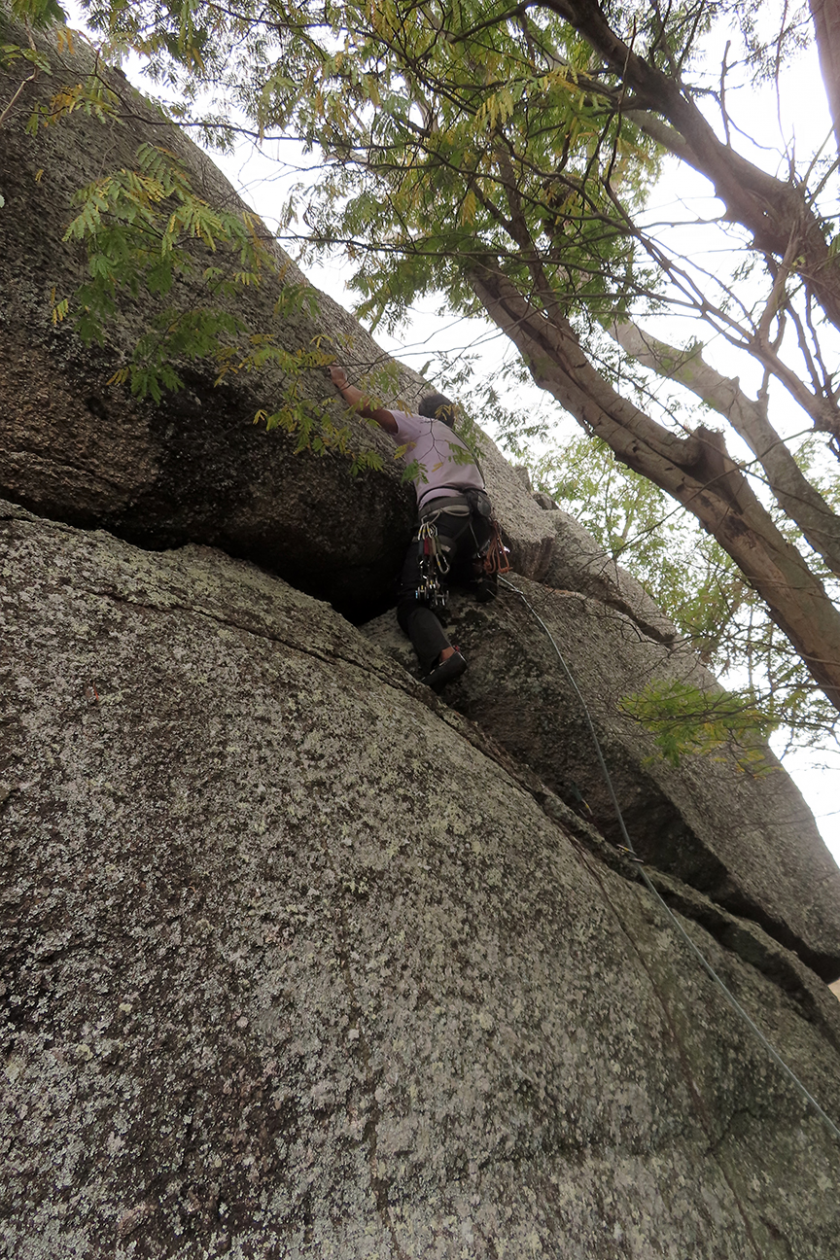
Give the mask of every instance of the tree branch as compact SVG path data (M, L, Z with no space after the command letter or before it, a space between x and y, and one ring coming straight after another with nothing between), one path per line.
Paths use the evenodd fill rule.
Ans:
M797 270L816 294L830 320L840 329L840 270L833 264L819 218L815 215L800 186L769 175L721 142L693 100L684 92L678 78L664 74L635 53L612 29L598 0L536 0L532 7L545 9L565 19L603 57L613 72L638 95L640 106L663 116L680 134L696 160L690 163L710 180L726 209L728 218L743 225L753 236L756 249L783 258L795 234L798 244L796 255L801 261Z
M767 418L765 405L746 397L737 380L725 377L703 359L699 348L680 350L657 339L630 322L613 323L609 331L621 347L635 360L665 378L679 382L725 418L748 445L766 473L768 483L780 507L796 523L809 543L833 572L840 576L840 519L800 470L789 450Z

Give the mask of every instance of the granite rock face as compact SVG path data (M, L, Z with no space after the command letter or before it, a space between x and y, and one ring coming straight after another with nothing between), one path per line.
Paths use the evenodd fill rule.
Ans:
M558 508L547 519L555 533L556 545L552 548L549 563L540 578L548 587L566 589L591 597L607 607L624 614L634 621L645 636L669 645L676 642L678 634L674 625L637 581L597 544L593 537L567 513Z
M715 687L658 609L567 515L537 500L487 438L479 453L521 590L545 626L508 590L490 607L453 599L456 632L471 667L442 703L412 677L414 662L387 606L414 514L388 437L354 420L354 445L382 453L383 471L357 479L346 456L295 455L293 439L253 427L253 413L285 396L282 374L215 385L213 368L193 364L187 392L152 405L106 383L146 325L142 303L116 316L106 346L90 349L50 318L50 291L69 292L85 272L82 256L62 240L76 187L163 135L161 117L116 73L105 70L131 126L81 118L27 137L22 128L35 100L80 77L86 54L52 49L53 73L30 83L0 127L0 487L9 502L0 503L0 1020L5 1104L0 1113L0 1254L27 1260L241 1257L286 1260L409 1260L543 1256L568 1260L834 1260L840 1147L713 984L625 855L579 702L544 633L561 645L592 715L637 849L667 906L836 1123L840 1007L823 982L840 974L838 875L797 792L766 751L758 778L731 757L666 766L621 706L649 678L675 678ZM244 294L238 315L294 352L325 336L356 381L384 354L329 297L273 323L278 285L306 283L281 252L282 277ZM169 130L166 137L211 205L240 205L211 162ZM336 421L345 414L320 371L297 387ZM402 401L413 406L425 383L398 364ZM8 102L26 71L16 64L0 82Z
M833 1258L839 1229L840 1148L730 1008L629 866L611 868L559 800L329 608L245 563L196 546L160 555L8 508L1 509L3 584L2 949L4 961L1 1249L21 1260L114 1257L456 1258L540 1255L580 1260ZM669 896L689 933L822 1104L835 1109L840 1052L840 1006L806 966L754 926L729 920L707 900L672 881Z
M100 70L124 117L106 125L80 112L31 138L24 130L32 108L90 70L91 54L79 43L74 54L39 36L54 71L26 87L0 131L0 182L5 200L0 225L0 492L40 513L86 527L102 527L147 547L164 548L196 540L248 558L352 612L377 601L398 567L404 540L410 534L413 504L388 440L376 427L350 418L354 450L380 452L384 470L364 479L351 475L351 459L340 454L296 456L294 438L253 424L258 409L274 411L290 384L279 367L254 377L232 376L218 387L213 363L185 365L188 389L154 404L108 382L146 330L152 298L122 302L108 328L106 346L84 346L69 327L53 325L51 294L69 296L87 273L81 246L62 238L76 212L71 199L79 187L112 170L134 166L141 143L164 144L184 163L196 191L213 207L242 211L246 208L214 165L115 71ZM324 294L314 315L306 304L277 320L273 308L282 288L306 281L280 249L273 245L279 272L242 291L232 311L255 333L275 333L286 352L307 351L319 335L327 346L349 344L356 358L375 363L382 354L356 322ZM339 423L349 416L322 368L313 368L295 381L299 397ZM185 310L207 302L200 269L179 284L178 301ZM10 100L28 64L24 60L0 75L2 98ZM26 35L11 23L3 36L26 43Z
M744 748L723 748L703 756L684 756L676 767L659 755L652 736L624 710L623 701L651 681L687 683L709 693L720 689L687 646L651 637L639 624L651 620L643 603L636 618L615 606L628 595L627 586L617 587L611 604L573 590L554 590L514 574L511 579L518 593L503 585L496 602L481 606L456 593L452 599L450 636L462 649L470 665L460 681L447 690L447 701L503 746L616 844L623 843L615 808L603 776L583 707L556 652L559 648L592 719L634 848L644 861L683 880L733 912L755 920L831 982L840 971L840 870L829 854L801 794L766 745L756 745L757 761L744 760ZM365 633L410 670L416 667L411 648L388 613L364 626ZM609 595L603 575L598 578L602 593Z

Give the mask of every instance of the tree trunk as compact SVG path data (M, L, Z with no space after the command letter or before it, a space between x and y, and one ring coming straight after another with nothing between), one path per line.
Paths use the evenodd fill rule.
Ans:
M536 383L555 397L587 431L604 439L620 460L655 483L689 510L732 558L766 603L771 617L783 631L831 703L840 710L840 617L821 583L796 549L784 538L725 449L724 436L701 427L688 438L677 437L615 392L591 365L573 329L558 309L549 315L532 306L502 273L486 265L476 267L470 278L473 289L492 320L512 340L522 354Z
M810 0L810 9L813 21L821 68L832 118L838 155L840 152L840 0Z
M699 351L687 352L665 344L628 321L613 326L612 334L625 351L638 362L653 369L658 375L681 383L722 415L750 448L764 470L768 485L779 506L798 527L809 544L822 558L829 569L840 577L840 518L802 472L785 444L768 419L764 405L747 397L739 387L738 381L725 377L704 361Z

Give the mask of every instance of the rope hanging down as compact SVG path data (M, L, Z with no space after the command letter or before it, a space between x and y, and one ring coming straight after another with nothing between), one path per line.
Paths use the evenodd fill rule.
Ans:
M594 745L600 768L609 793L626 847L637 863L643 882L659 903L670 920L709 976L720 989L731 1006L753 1033L759 1042L836 1139L840 1142L840 1130L778 1053L737 1000L693 941L648 876L631 840L606 762L588 708L569 667L549 629L521 590L506 578L500 576L499 581L520 598L545 633L555 651L565 674L579 702Z

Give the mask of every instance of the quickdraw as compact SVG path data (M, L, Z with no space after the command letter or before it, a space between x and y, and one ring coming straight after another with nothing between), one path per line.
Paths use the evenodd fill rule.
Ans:
M445 576L449 571L450 565L439 544L437 526L432 521L425 521L420 524L418 532L418 553L420 580L415 593L416 600L425 602L432 610L445 608L448 601L448 592L440 581L439 574Z

